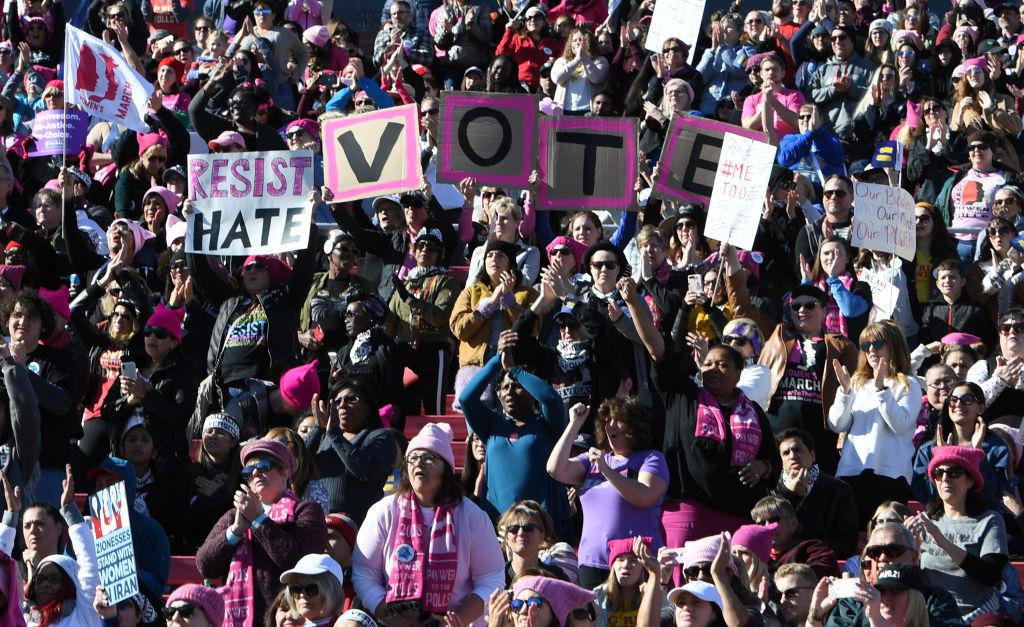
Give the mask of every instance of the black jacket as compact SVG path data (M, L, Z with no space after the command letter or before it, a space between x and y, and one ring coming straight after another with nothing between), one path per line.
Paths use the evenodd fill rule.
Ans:
M930 302L924 309L919 339L923 343L938 341L946 334L956 332L967 333L977 336L986 344L992 346L998 339L995 326L985 307L972 300L965 291L953 304L949 304L944 300L940 299Z
M780 479L773 490L774 494L788 500L796 508L798 521L808 537L822 540L831 547L837 557L841 559L855 554L860 530L856 505L850 485L834 476L821 472L807 495L801 496L788 489Z

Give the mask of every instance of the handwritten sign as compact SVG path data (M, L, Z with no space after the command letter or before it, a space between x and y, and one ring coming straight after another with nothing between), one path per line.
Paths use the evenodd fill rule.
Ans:
M899 294L899 289L884 272L864 272L857 275L858 279L869 284L872 296L872 313L870 319L873 322L892 318L893 313L898 302ZM900 263L899 260L894 259L894 263Z
M139 593L139 589L130 519L130 506L127 499L124 482L120 481L89 496L100 580L106 591L111 606Z
M873 251L893 253L907 260L913 260L916 253L916 237L914 203L913 197L903 188L859 182L854 185L854 214L851 232L851 245L857 248L866 248Z
M29 144L32 148L28 152L28 156L33 157L48 156L66 154L78 154L85 145L89 128L89 115L82 111L70 110L65 112L61 110L45 110L38 113L32 122L32 132Z
M664 41L670 37L677 37L690 46L688 62L693 63L697 40L703 21L706 0L659 0L655 6L649 30L645 40L645 47L653 52L661 54Z
M776 150L774 146L732 133L726 133L724 137L710 201L704 233L706 237L726 242L748 251L753 247Z
M188 173L189 196L197 210L188 217L185 251L203 254L232 255L273 254L307 247L312 212L306 207L305 197L313 183L313 154L309 151L271 151L257 152L190 155L188 159Z

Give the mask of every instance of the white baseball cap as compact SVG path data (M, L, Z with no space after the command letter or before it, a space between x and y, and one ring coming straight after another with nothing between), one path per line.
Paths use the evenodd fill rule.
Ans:
M338 580L340 584L344 585L344 575L341 566L332 558L325 554L309 554L302 557L293 568L283 573L280 577L280 582L286 584L292 582L294 575L305 575L309 576L330 573L334 575Z

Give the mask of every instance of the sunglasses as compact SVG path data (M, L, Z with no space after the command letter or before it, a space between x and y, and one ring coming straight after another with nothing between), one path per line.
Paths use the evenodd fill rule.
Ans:
M573 254L571 250L567 248L554 248L549 253L550 256L568 256Z
M526 523L528 524L515 525L511 525L507 527L507 533L513 535L517 535L521 532L526 533L531 533L541 528L537 525L532 523Z
M702 575L705 577L711 577L711 563L705 564L693 565L683 570L684 574L688 580L693 580L697 579Z
M899 51L896 55L900 58L911 58L914 56L914 52L909 50L905 50L907 51Z
M780 600L787 600L796 597L802 590L813 589L813 586L794 586L796 587L789 588L785 590L778 590Z
M372 105L373 103L372 99L364 98L356 100L354 104L358 107Z
M305 130L298 130L290 131L286 133L286 139L296 139L303 136L307 134Z
M755 18L753 19L747 20L746 19L745 24L751 25L753 24L764 23L764 20L763 20L759 18Z
M165 156L152 155L147 159L150 161L161 163L165 163L167 161L167 157Z
M525 608L532 607L539 608L545 599L541 596L535 596L527 599L514 599L510 601L510 608L514 613L519 614Z
M873 526L877 526L888 523L903 524L903 520L896 518L872 518L871 522Z
M121 13L113 13L107 15L107 19L110 20L114 20L123 21L125 18L125 14Z
M677 52L681 52L681 48L677 46L670 46L672 47L667 47L663 49L662 53L665 54L672 54Z
M790 307L793 311L799 311L805 309L810 310L814 310L821 304L815 300L810 301L795 301L791 302Z
M872 560L879 560L884 554L892 559L897 559L908 551L909 547L901 544L893 543L869 546L864 549L865 556Z
M881 350L886 344L885 340L875 340L868 342L863 342L859 345L861 350L866 353L872 350Z
M932 221L932 217L929 213L915 216L915 222L922 223L928 222Z
M567 319L563 319L556 322L556 323L559 328L567 328L571 330L575 330L580 328L581 323L575 320Z
M196 605L189 603L188 603L177 606L170 606L162 608L161 612L165 620L170 620L177 614L182 618L188 620L192 618L196 609Z
M271 14L272 13L271 9L266 8L264 9L254 9L253 13L255 17L256 16L266 16Z
M209 26L201 25L202 26L198 25L194 27L195 32L196 31L209 31L213 29Z
M835 42L837 41L841 41L848 40L849 36L844 34L842 35L835 35L831 37L831 41Z
M999 330L1002 335L1020 334L1024 332L1024 323L1005 323L1000 325Z
M439 113L439 108L433 108L421 111L421 115L435 115Z
M723 344L742 346L746 346L750 341L749 339L743 336L737 335L728 335L723 338Z
M432 242L420 242L415 244L414 248L417 250L425 250L428 252L440 252L443 248Z
M823 195L826 198L833 198L842 199L846 197L848 193L846 190L840 189L831 189L827 190L824 190Z
M928 114L947 110L942 106L937 105L929 107L923 109L924 113Z
M797 119L804 121L808 121L812 118L812 114L800 114Z
M590 264L592 268L599 270L605 269L610 270L614 270L618 268L618 262L609 260L610 261L594 261Z
M257 471L265 473L272 469L279 468L281 467L268 459L261 459L257 461L246 465L242 469L242 475L247 478L252 476Z
M173 335L165 329L153 326L146 326L143 331L145 337L149 337L151 335L155 335L156 338L160 340L165 340L173 337Z
M352 394L348 394L335 397L335 401L340 404L348 405L360 402L363 399L360 396Z
M288 593L293 598L299 598L302 594L309 598L315 597L320 595L320 586L316 583L311 583L304 586L295 584L293 584L288 586Z
M986 229L988 235L990 236L1003 235L1012 233L1014 230L1007 226L999 226L997 227L990 227Z
M588 606L584 608L578 608L571 610L569 616L575 620L580 621L592 621L596 620L596 613L592 606Z
M949 405L955 405L960 404L969 405L973 405L979 402L979 400L974 394L966 394L959 396L951 395L948 396L948 401Z
M685 221L681 220L677 222L676 228L679 229L687 228L685 229L693 228L697 228L697 223L692 221Z
M481 197L484 199L491 199L505 196L504 192L498 191L486 191L481 193Z
M173 52L174 55L179 55L191 52L191 48L178 48L180 49L175 49Z
M937 481L942 480L945 478L951 480L957 479L966 475L966 470L958 466L952 466L948 467L937 467L932 472L932 478Z
M980 142L978 143L973 143L969 145L969 151L978 150L989 150L990 148L989 144Z

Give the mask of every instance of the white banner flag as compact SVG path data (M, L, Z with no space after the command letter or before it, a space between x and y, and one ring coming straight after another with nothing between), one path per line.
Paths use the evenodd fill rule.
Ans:
M65 96L67 103L79 106L96 117L121 124L137 132L146 132L150 129L143 119L154 87L130 67L120 52L111 45L71 25L67 25L64 55L65 63Z

